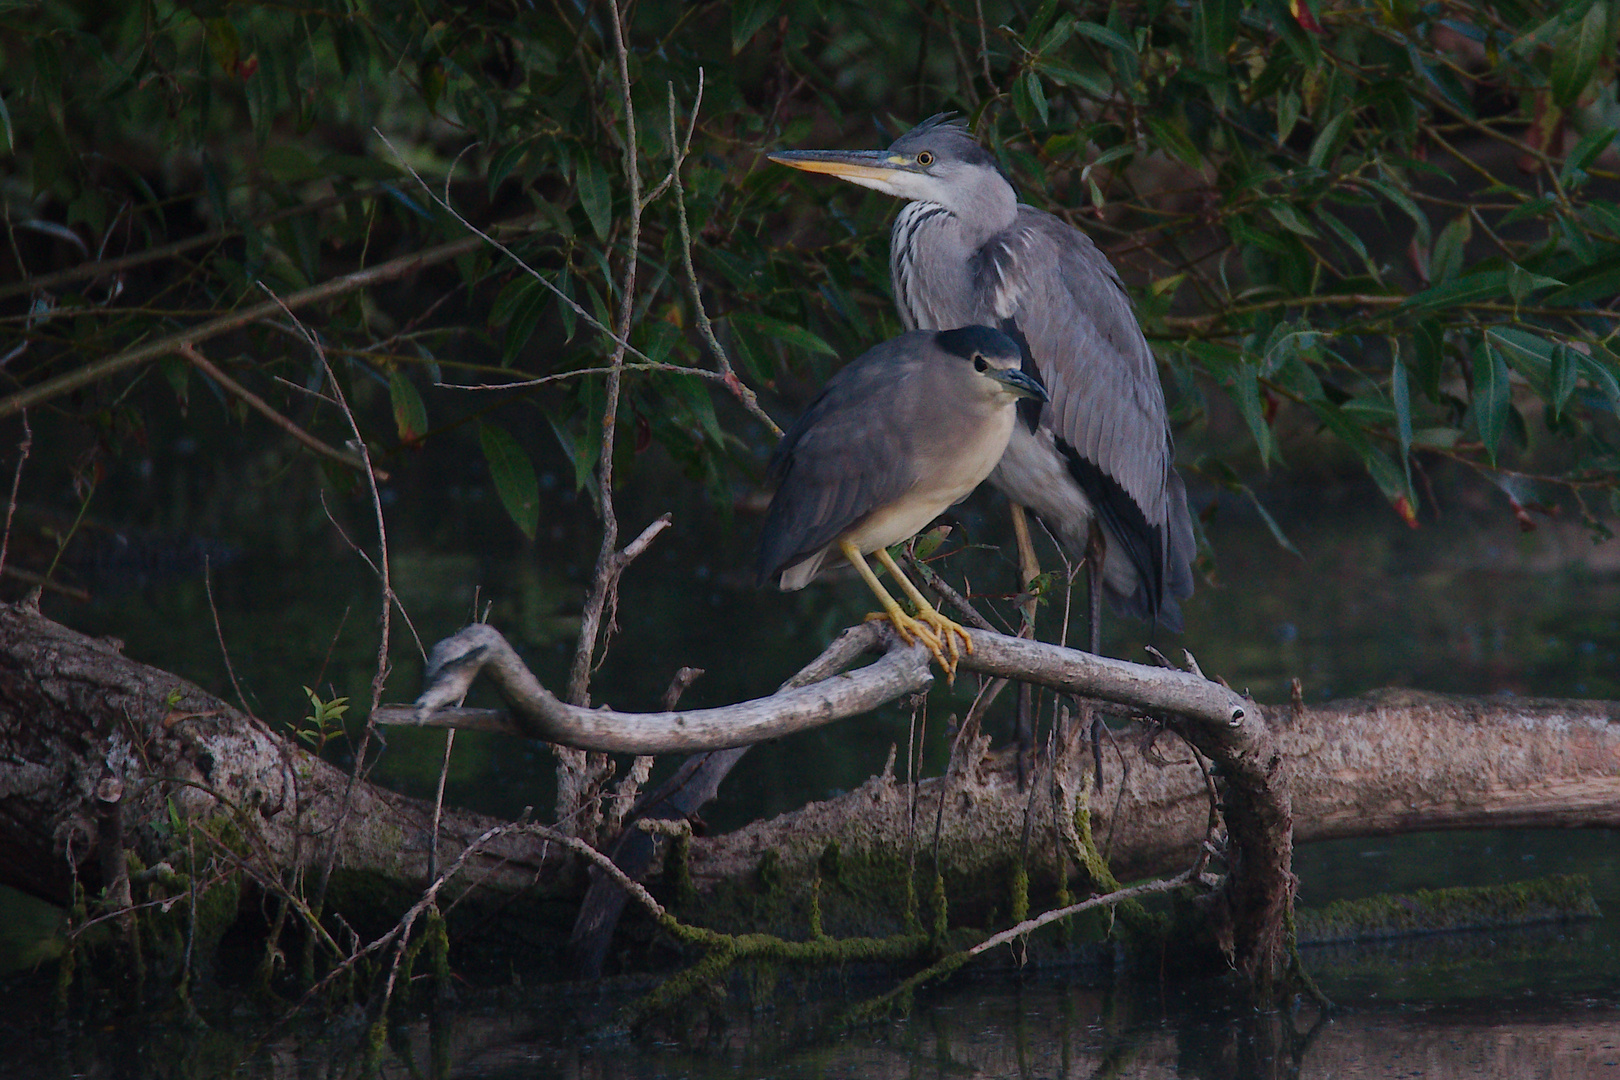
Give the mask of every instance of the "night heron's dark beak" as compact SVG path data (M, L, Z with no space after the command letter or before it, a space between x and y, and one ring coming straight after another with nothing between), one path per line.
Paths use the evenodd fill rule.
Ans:
M789 150L775 152L768 155L771 161L808 172L829 174L847 179L862 179L883 180L900 170L909 168L910 164L905 157L886 150Z
M1017 369L1004 370L992 368L984 372L987 376L1005 384L1009 391L1020 397L1030 398L1044 403L1050 400L1049 395L1044 386L1033 377Z

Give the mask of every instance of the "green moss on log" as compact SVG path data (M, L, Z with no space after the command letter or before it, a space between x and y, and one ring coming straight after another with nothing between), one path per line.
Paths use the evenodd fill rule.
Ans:
M1502 928L1601 916L1587 878L1581 875L1564 875L1504 885L1451 888L1336 902L1319 909L1299 909L1296 913L1297 940L1302 944L1384 939L1457 930Z

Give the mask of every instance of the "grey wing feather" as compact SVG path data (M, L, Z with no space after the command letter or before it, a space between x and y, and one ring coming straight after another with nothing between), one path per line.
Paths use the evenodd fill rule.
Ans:
M1173 599L1191 594L1190 562L1196 553L1183 487L1171 464L1173 451L1164 400L1153 357L1116 271L1086 235L1044 212L1021 205L1018 226L1027 238L1018 262L1050 272L1025 274L1015 317L1026 336L1040 374L1052 396L1050 424L1054 432L1128 496L1147 524L1151 536L1120 538L1158 548L1131 552L1133 561L1151 560L1137 597L1117 597L1134 614L1150 615L1159 607L1160 620L1173 628L1179 619Z
M897 500L916 480L909 469L896 464L911 461L907 436L884 409L873 409L873 403L889 400L895 389L895 370L880 367L890 354L881 346L842 369L783 438L772 457L768 472L779 483L762 532L757 571L761 585L775 579L782 571L815 554L876 509Z

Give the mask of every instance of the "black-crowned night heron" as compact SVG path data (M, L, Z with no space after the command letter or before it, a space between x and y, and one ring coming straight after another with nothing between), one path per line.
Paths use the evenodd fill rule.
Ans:
M841 369L777 445L767 472L779 484L766 517L757 566L761 585L775 579L783 590L801 589L815 576L829 552L837 551L852 564L883 605L886 616L906 643L921 640L952 676L962 648L973 649L963 628L934 609L889 556L887 548L913 536L945 509L966 497L997 466L1014 427L1018 400L1046 401L1041 383L1021 371L1021 348L1003 333L980 325L943 331L912 331L875 347ZM863 556L873 553L918 611L910 617L883 587Z
M977 323L1000 327L1024 349L1024 370L1037 376L1050 394L1049 404L1029 403L991 480L1015 502L1035 511L1076 559L1087 554L1093 520L1100 524L1104 551L1101 586L1114 608L1179 632L1182 619L1177 601L1191 595L1196 548L1183 482L1172 466L1173 445L1154 359L1115 269L1085 234L1050 214L1023 204L989 152L958 122L941 115L920 124L883 151L780 151L771 160L803 170L828 174L907 200L892 228L891 271L898 312L907 328L945 328ZM1088 559L1094 613L1097 593L1096 559Z

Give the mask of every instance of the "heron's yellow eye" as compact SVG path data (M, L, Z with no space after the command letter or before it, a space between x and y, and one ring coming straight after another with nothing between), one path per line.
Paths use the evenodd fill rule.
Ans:
M976 355L974 358L974 366L976 371L982 373L987 370L988 364L982 355Z
M925 167L932 165L934 161L934 156L931 152L924 150L918 154L916 160L919 165Z

